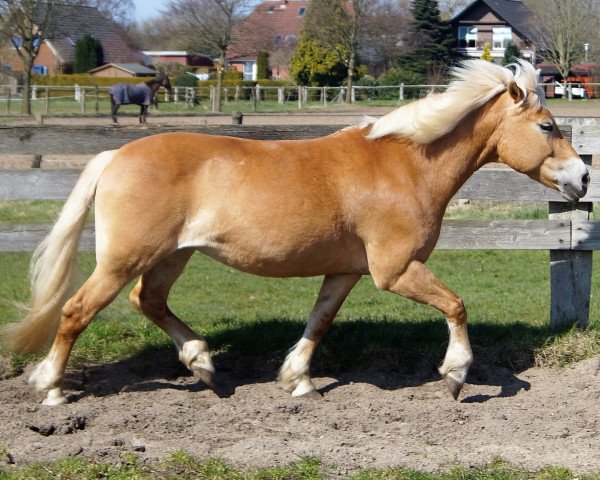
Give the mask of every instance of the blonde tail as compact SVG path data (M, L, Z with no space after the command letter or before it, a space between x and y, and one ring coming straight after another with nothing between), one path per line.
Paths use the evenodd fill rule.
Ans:
M101 175L113 156L114 151L107 151L95 156L83 171L72 192L66 201L59 217L51 231L34 252L30 268L31 294L27 315L19 323L9 324L0 329L2 343L9 351L29 353L40 351L49 345L55 337L60 321L62 308L71 293L77 269L76 257L83 228L94 198L97 184Z

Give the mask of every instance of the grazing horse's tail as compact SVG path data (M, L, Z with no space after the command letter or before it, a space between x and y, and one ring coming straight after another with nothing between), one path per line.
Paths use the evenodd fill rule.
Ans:
M53 341L59 326L62 307L71 293L76 270L76 256L83 228L94 198L98 182L101 175L113 156L113 151L106 151L96 156L87 166L78 180L72 192L66 201L59 217L49 234L36 249L33 255L30 268L31 294L26 316L19 323L9 324L0 329L2 343L9 351L30 353L40 351Z

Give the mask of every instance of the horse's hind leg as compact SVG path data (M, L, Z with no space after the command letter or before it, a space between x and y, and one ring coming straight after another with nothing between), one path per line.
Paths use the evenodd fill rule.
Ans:
M214 388L214 369L205 340L184 324L167 306L167 299L172 286L182 272L194 250L189 249L176 251L161 261L150 270L142 275L139 281L130 294L129 298L133 305L170 336L178 351L180 361L210 387Z
M62 388L64 373L69 356L73 346L80 333L87 327L95 315L113 300L130 278L126 278L105 272L102 268L97 268L90 277L77 292L74 296L67 301L62 310L62 315L59 328L50 351L44 360L33 369L28 382L35 387L37 391L47 392L47 398L42 402L47 405L56 405L68 402Z
M285 390L291 392L293 397L304 396L313 396L318 395L310 377L310 362L316 347L331 325L338 311L348 294L360 278L361 274L339 274L325 276L316 302L314 306L302 338L288 355L280 371L279 378Z

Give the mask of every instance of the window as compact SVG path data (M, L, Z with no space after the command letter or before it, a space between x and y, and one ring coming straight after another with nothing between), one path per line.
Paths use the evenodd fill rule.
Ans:
M299 16L303 16L305 13L306 9L305 7L301 7L300 9L299 7L298 14Z
M267 12L268 13L273 13L275 9L275 7L273 6L269 6Z
M281 46L280 45L282 41L282 37L283 38L281 34L275 34L273 42L275 47Z
M512 40L512 34L511 27L493 27L493 49L505 49L508 43L508 42Z
M48 73L48 67L46 66L33 66L32 69L32 73L38 75L47 75Z
M14 36L13 38L12 36L12 41L13 47L17 48L21 48L22 46L22 37L20 36Z
M293 34L288 34L290 35L286 35L284 41L287 46L292 46L296 44L298 40L298 36Z
M249 81L256 80L256 62L254 61L246 61L248 62L244 62L243 77L244 82L245 81Z
M459 48L477 48L477 26L461 26L458 33L459 37Z

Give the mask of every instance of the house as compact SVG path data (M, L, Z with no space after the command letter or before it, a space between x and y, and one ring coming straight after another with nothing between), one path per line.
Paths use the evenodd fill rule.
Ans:
M109 63L91 70L88 73L93 76L100 77L154 77L157 72L153 69L137 63Z
M511 41L519 47L524 58L535 64L536 60L535 34L531 12L527 9L522 0L474 0L452 18L451 23L457 43L459 54L468 57L481 58L485 44L490 45L492 58L499 61L503 57L507 43Z
M213 61L209 56L191 53L186 51L143 51L142 53L149 58L150 65L154 65L156 63L176 63L187 66L194 67L213 67Z
M106 18L96 7L75 5L60 5L61 10L60 14L61 22L55 31L41 44L39 53L34 62L34 72L40 74L53 74L72 73L76 41L85 34L89 34L99 40L102 44L105 63L136 63L144 61L142 54L129 46L122 34L120 28L112 21ZM23 72L23 65L13 45L9 44L4 46L0 52L5 69L15 72Z
M266 0L259 4L251 14L241 23L236 32L237 41L231 45L228 55L227 61L229 68L243 72L244 80L256 80L256 64L258 51L266 51L269 55L269 64L273 79L289 80L289 62L297 45L303 25L305 13L309 7L311 0Z

